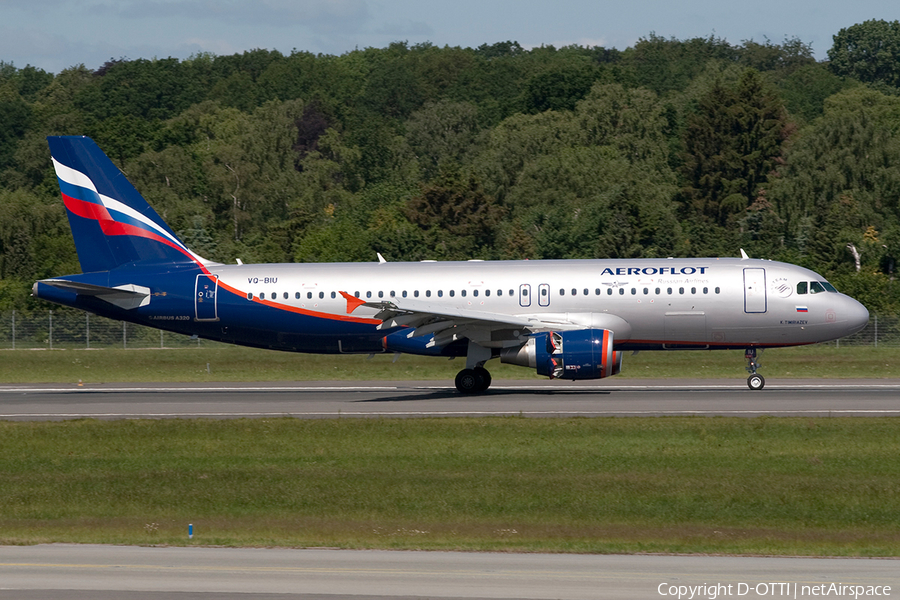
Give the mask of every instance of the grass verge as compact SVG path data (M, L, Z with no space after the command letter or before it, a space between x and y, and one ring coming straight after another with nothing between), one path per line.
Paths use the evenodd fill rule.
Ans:
M0 350L0 383L46 383L167 382L358 380L443 380L451 382L465 361L403 355L395 364L392 355L377 355L371 361L360 355L323 356L269 351L217 344L200 348L137 350L108 349L96 350ZM819 346L768 350L762 354L762 373L768 378L895 378L900 377L900 348L848 347ZM742 351L679 351L675 352L643 352L636 355L626 354L620 378L708 378L743 379L745 362ZM494 379L518 379L539 378L533 370L492 361L488 365Z
M900 419L708 418L488 419L342 420L167 420L0 423L0 544L55 542L284 546L580 552L661 552L876 556L900 556L900 460ZM195 525L194 540L187 541L187 523Z

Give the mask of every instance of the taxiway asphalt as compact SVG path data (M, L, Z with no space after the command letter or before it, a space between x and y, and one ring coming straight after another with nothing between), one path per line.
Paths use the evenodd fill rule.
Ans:
M379 600L387 598L528 599L675 599L682 590L694 589L693 598L816 598L832 585L880 588L882 598L900 595L900 560L689 556L533 554L265 549L128 547L60 544L23 547L0 547L0 599L77 600L162 600L258 598L288 600ZM712 596L709 586L722 586ZM848 598L847 591L830 596ZM698 586L706 586L702 595Z

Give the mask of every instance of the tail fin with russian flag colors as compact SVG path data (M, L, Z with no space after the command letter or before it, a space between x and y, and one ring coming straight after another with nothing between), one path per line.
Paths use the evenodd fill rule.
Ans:
M189 250L135 189L125 176L90 138L81 136L48 137L53 162L83 273L108 271L126 264L203 263L207 262Z

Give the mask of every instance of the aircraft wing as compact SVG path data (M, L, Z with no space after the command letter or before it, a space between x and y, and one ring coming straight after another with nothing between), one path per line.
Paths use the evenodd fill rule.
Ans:
M395 298L379 301L365 301L344 292L340 292L347 301L347 313L351 313L361 306L378 310L373 318L382 322L377 329L390 329L398 327L410 327L409 338L432 335L433 339L426 347L441 347L458 340L467 339L477 343L496 341L491 333L505 329L509 334L505 338L518 341L520 336L539 331L581 329L586 325L562 315L512 315L467 308L454 307L406 298Z

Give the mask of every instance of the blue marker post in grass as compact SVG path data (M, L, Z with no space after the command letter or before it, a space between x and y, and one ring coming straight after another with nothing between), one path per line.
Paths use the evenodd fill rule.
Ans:
M189 524L188 529L188 535L189 539L192 539L193 537L193 525L191 524Z

